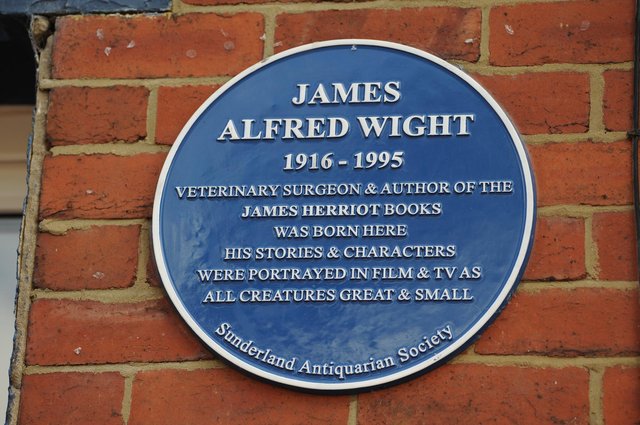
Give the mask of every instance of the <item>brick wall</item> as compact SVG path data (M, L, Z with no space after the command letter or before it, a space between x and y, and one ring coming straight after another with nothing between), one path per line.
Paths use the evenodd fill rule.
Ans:
M624 133L630 128L634 1L630 0L564 1L499 0L311 2L291 0L174 0L170 14L60 16L40 56L39 87L27 202L21 249L16 352L12 369L10 424L315 424L463 424L486 423L632 424L640 422L640 313L632 213L631 150ZM252 380L225 365L192 335L166 300L149 255L149 222L157 176L171 144L190 114L214 89L247 66L284 49L313 41L351 37L389 40L424 49L462 66L485 86L511 115L527 142L538 184L538 223L533 251L524 279L511 303L478 342L445 366L402 385L370 393L334 396L304 394Z

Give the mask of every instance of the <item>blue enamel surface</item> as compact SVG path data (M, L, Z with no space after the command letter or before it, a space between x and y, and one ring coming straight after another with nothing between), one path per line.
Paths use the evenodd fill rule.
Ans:
M226 350L226 356L262 370L267 374L303 382L306 388L315 383L351 383L364 387L371 378L392 379L404 370L429 363L451 345L445 342L419 358L400 364L396 354L399 348L413 346L443 327L452 326L455 338L470 338L469 331L496 301L514 268L526 234L525 224L528 205L523 162L505 125L488 101L463 79L439 65L405 51L370 45L349 46L337 45L304 51L279 59L246 76L229 88L202 112L180 142L167 173L159 211L159 237L168 275L163 283L173 288L195 326ZM512 180L515 191L507 195L468 194L332 197L179 200L176 195L175 186L204 185L227 185L353 183L382 185L389 182L474 181L484 180ZM313 281L200 283L194 270L207 268L376 267L482 266L483 274L479 280L373 281ZM339 291L345 288L441 289L470 287L475 300L464 302L417 302L363 303L328 302L308 303L244 303L202 304L208 290L332 288ZM457 245L456 257L444 259L336 259L264 261L222 261L224 247L282 247L322 246L326 252L330 247L417 245ZM276 118L343 117L353 124L348 136L335 140L248 142L216 142L228 120ZM244 205L396 203L442 202L443 212L440 216L392 217L273 218L243 219L239 215ZM470 136L375 138L364 139L356 125L356 116L384 115L444 114L449 113L475 113ZM291 102L298 83L322 84L400 80L402 97L397 103L382 104L316 105L295 106ZM354 364L392 356L397 363L392 368L345 377L311 375L274 367L232 348L213 332L222 323L230 323L235 334L281 357L314 363ZM363 170L334 166L331 170L290 172L282 171L284 154L334 152L335 158L353 161L355 151L404 151L405 163L401 169ZM331 224L408 224L409 234L403 238L317 238L279 240L274 236L273 225L326 225Z

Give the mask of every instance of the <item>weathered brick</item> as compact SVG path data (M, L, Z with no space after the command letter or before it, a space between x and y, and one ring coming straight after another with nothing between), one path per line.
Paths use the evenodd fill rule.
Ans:
M593 218L593 239L596 244L598 253L598 260L599 278L605 280L621 280L634 281L638 279L638 274L636 254L635 226L632 212L596 213Z
M36 253L34 276L34 287L59 290L101 289L130 287L135 282L138 254L138 246L140 226L100 226L82 230L71 230L63 235L57 235L42 233L38 235Z
M633 103L632 78L632 71L609 70L603 74L605 83L603 107L603 111L605 128L610 131L628 131L632 129L632 107Z
M347 423L349 402L349 396L330 396L310 395L294 392L248 378L233 369L188 370L165 370L141 372L136 375L133 386L131 412L129 425L152 423L156 425L185 423L230 424L330 424Z
M545 354L555 356L605 356L635 354L640 353L640 309L638 301L638 291L597 288L577 288L572 290L548 289L533 293L518 293L510 302L495 322L486 331L476 344L476 352L483 354Z
M524 134L553 134L582 133L588 131L590 102L589 93L589 79L587 74L564 72L549 72L508 75L473 75L496 99L504 108L513 120L519 131Z
M86 77L107 78L185 77L198 76L233 75L261 59L263 55L263 43L260 38L264 31L262 14L243 13L235 15L191 14L176 16L160 15L76 16L59 18L56 22L56 30L53 43L52 74L54 78L82 78Z
M604 422L608 425L621 425L636 424L640 423L640 368L636 367L615 367L606 369L604 376L603 390Z
M589 424L588 373L584 368L531 368L507 366L495 367L480 365L457 364L443 366L423 376L404 384L388 389L360 395L358 399L358 423L373 425L409 423L441 425L502 423L521 424L541 424L562 423Z
M211 355L190 331L186 327L171 306L165 300L130 303L103 303L90 301L51 300L41 299L35 301L32 305L29 318L26 363L32 365L97 364L141 361L150 362L191 360L211 357Z
M65 145L100 143L119 141L134 142L146 136L146 120L147 104L149 92L145 87L132 87L116 86L104 88L66 87L56 88L51 91L47 116L47 140L52 146Z
M501 66L532 65L550 63L603 63L631 61L633 52L633 30L634 2L630 0L610 0L522 4L492 8L490 16L490 63Z
M201 104L218 89L218 85L211 85L209 86L162 87L160 87L158 95L158 105L156 135L156 143L163 144L173 144L177 136L188 120Z
M534 244L528 264L523 279L532 280L567 280L584 278L586 274L585 261L585 227L584 220L579 218L555 217L541 217L537 219Z
M481 27L481 12L477 9L470 9L447 7L433 8L405 8L397 10L379 10L373 9L308 12L299 14L282 14L277 16L276 21L277 26L275 36L278 51L312 42L344 38L364 38L386 40L402 43L426 50L447 59L459 59L469 61L478 61Z
M132 156L98 155L81 156L71 155L48 157L44 159L40 208L40 218L134 218L147 217L151 215L154 193L160 171L166 154L139 154Z
M36 375L27 375L23 377L20 401L19 420L20 425L37 425L84 424L122 425L123 421L121 410L124 393L124 377L117 373L84 373L68 372Z
M600 205L624 205L632 203L633 195L631 181L631 152L629 142L604 143L580 142L582 143L555 143L528 147L532 159L538 192L538 205L577 204Z

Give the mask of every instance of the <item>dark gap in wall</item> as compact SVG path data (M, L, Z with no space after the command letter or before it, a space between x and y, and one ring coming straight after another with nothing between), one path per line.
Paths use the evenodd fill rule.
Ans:
M36 67L34 55L28 33L29 23L29 18L25 16L0 16L0 56L4 58L0 62L0 105L6 105L10 104L17 105L29 105L35 103L35 89Z

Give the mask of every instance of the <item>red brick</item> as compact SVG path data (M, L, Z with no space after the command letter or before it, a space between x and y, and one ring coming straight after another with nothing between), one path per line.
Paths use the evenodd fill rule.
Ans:
M519 131L524 134L552 134L583 133L588 131L590 102L589 93L589 76L585 74L562 72L552 72L548 73L535 73L511 75L473 75L492 94L513 120Z
M121 411L122 401L124 394L124 377L117 373L81 373L69 372L34 375L27 375L23 378L18 422L22 425L37 425L84 424L121 425L123 421Z
M189 119L202 103L206 100L219 88L216 84L211 86L161 87L158 94L157 131L156 132L156 143L169 145L173 143L180 132Z
M583 219L562 217L541 217L537 219L534 244L528 264L523 279L534 280L563 280L580 279L586 277L585 258L585 225Z
M580 142L571 144L559 143L529 146L529 150L532 159L538 192L538 205L576 204L599 205L624 205L632 203L631 150L628 142L605 143Z
M119 141L134 142L146 136L146 120L147 104L149 92L146 88L117 86L105 88L66 87L53 89L50 96L47 118L47 139L52 146L65 145L100 143Z
M150 217L157 181L166 154L140 154L132 156L98 155L81 156L71 155L48 157L44 159L40 209L40 218L58 218L62 219L79 218L133 218Z
M635 227L632 212L596 213L593 218L593 239L597 246L598 258L599 278L606 280L619 280L634 281L638 279L635 233Z
M171 306L163 300L132 303L103 303L90 301L49 300L41 299L32 304L28 325L27 364L33 365L98 364L142 361L146 362L177 361L210 358L210 354L191 332L186 327Z
M490 60L492 64L504 66L555 63L599 63L632 61L633 45L633 30L634 2L630 0L614 0L590 1L584 0L565 2L524 4L492 8L490 16Z
M481 14L479 10L448 7L434 8L407 8L396 10L378 10L374 9L309 12L300 14L280 14L276 19L277 26L275 37L278 51L312 42L344 38L362 38L386 40L402 43L426 50L447 59L459 59L474 62L478 60L481 28Z
M358 423L371 425L400 424L460 425L497 423L512 424L589 424L588 373L584 368L555 368L493 367L481 365L457 364L446 365L410 382L387 389L358 396Z
M103 226L80 230L71 230L62 236L45 233L38 234L34 276L34 287L59 290L101 289L130 287L135 281L138 256L139 226Z
M619 290L599 288L577 288L572 290L548 289L533 293L519 293L510 302L493 325L490 326L476 345L476 352L483 354L543 354L555 356L606 356L635 354L640 353L640 309L638 301L638 290Z
M605 128L610 131L628 131L632 129L632 107L633 103L632 76L632 71L623 71L614 70L603 73L605 83L603 111Z
M616 367L606 369L604 376L603 398L604 410L604 420L607 425L621 425L636 424L640 423L640 368L636 367Z
M233 75L263 58L263 43L260 37L264 32L263 15L252 13L243 13L235 15L191 14L176 16L161 15L101 16L78 16L57 18L54 38L52 62L52 74L54 78L82 78L86 77L107 78L183 77L200 76Z
M304 394L262 383L230 369L192 370L164 370L140 372L135 377L132 394L131 414L128 425L145 424L163 425L187 423L192 424L276 424L280 425L297 424L332 424L347 423L350 397L344 396L325 396Z

